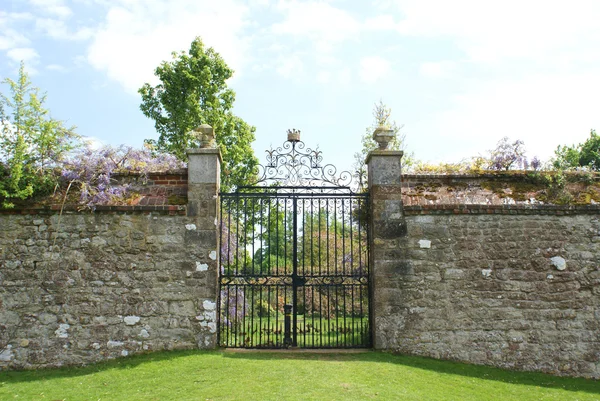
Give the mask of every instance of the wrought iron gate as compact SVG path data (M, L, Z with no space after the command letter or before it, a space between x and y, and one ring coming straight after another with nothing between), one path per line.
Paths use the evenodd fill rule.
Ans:
M322 166L321 151L308 149L299 140L299 131L288 131L288 141L275 150L267 151L267 165L262 168L260 183L272 183L268 186L239 187L235 193L221 193L221 222L220 226L221 260L219 313L219 344L226 347L263 348L279 348L291 346L306 348L336 348L369 347L371 343L369 306L370 302L367 229L366 222L368 194L354 192L349 185L353 177L348 173L343 173L338 177L333 165Z

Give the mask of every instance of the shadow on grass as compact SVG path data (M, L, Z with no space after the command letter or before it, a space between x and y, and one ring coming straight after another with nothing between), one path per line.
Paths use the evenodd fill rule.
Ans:
M130 369L148 363L163 361L175 361L180 358L205 355L219 355L220 351L179 350L172 351L163 351L138 354L128 357L124 357L83 366L69 366L54 368L48 368L36 370L18 370L0 371L0 387L5 383L13 383L66 378L91 375L99 372L122 369Z
M202 363L201 356L216 356L234 360L239 359L268 360L310 360L317 361L390 363L450 375L455 375L514 384L560 389L570 391L578 391L595 394L600 394L600 381L580 378L558 377L542 373L513 371L478 365L472 365L450 361L444 361L421 357L401 355L383 352L371 351L360 353L332 353L247 351L242 352L228 351L209 351L185 350L148 353L99 363L82 367L66 367L53 369L10 371L0 372L0 388L3 384L12 383L59 379L89 375L100 372L121 369L130 369L148 363L163 361L170 361L174 363L180 358L193 357L199 357L198 364Z
M540 387L561 389L569 391L580 391L595 394L600 394L600 381L591 379L553 376L549 374L534 372L515 371L479 365L475 365L423 357L402 355L385 352L373 351L362 353L325 353L293 352L245 352L224 352L223 357L236 359L245 358L262 360L279 359L315 360L328 361L358 361L380 363L389 363L436 372L441 374L461 376L502 382L512 384L536 386Z

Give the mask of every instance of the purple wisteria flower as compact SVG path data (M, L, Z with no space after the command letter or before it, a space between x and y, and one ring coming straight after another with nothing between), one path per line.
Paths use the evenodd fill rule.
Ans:
M523 168L526 161L524 154L525 153L524 142L520 140L517 140L511 144L508 137L503 137L498 143L496 148L491 151L490 168L497 170L508 170L515 167Z
M135 149L127 146L113 147L108 146L98 149L88 147L81 149L62 163L61 177L64 182L79 185L80 193L79 202L91 208L97 205L109 204L120 198L125 197L130 186L126 184L118 184L112 179L113 173L132 172L140 173L143 180L147 179L149 173L173 170L184 168L185 164L173 155L167 154L154 154L148 149Z

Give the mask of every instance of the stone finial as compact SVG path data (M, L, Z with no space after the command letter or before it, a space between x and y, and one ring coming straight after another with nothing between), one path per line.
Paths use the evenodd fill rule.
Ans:
M300 130L294 129L288 129L287 132L287 138L289 142L299 142L300 140Z
M200 148L216 148L214 130L209 124L203 124L196 128L192 132L192 136L199 140L200 144Z
M389 126L385 126L379 125L375 130L373 134L373 138L379 145L379 150L387 150L389 143L394 139L395 135L393 130Z

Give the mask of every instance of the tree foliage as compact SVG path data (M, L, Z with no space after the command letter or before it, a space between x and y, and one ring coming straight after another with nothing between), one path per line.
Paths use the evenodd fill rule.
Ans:
M154 71L160 82L156 87L146 83L139 89L142 99L140 107L144 115L154 120L159 137L157 141L151 140L146 141L158 150L172 153L182 160L186 158L185 150L198 145L189 131L202 124L210 124L215 130L217 143L222 153L224 163L221 182L224 190L249 182L254 175L258 162L251 147L254 135L255 128L233 114L232 109L235 98L235 92L227 87L226 81L232 76L233 72L218 53L212 48L205 49L203 42L199 37L192 42L188 52L172 53L173 60L162 62Z
M588 168L594 171L600 171L600 137L593 128L590 133L590 137L585 142L578 145L566 146L558 146L555 152L556 157L553 163L554 167L558 169L567 169Z
M395 120L392 120L391 115L392 110L381 101L375 103L372 114L373 118L372 124L366 128L361 140L361 148L360 152L355 152L354 157L355 161L353 167L357 175L359 182L361 188L366 188L367 182L367 167L365 163L366 158L369 152L377 149L378 145L372 137L375 129L380 126L388 127L394 132L395 138L390 143L388 147L391 150L405 150L405 135L400 133L403 126L398 124ZM405 154L403 157L403 166L409 166L413 163L413 158L412 154Z
M61 121L53 119L45 107L46 95L40 92L39 88L33 86L25 69L25 65L21 63L17 80L6 78L1 82L9 86L9 94L0 93L0 197L3 207L13 207L13 199L24 199L49 190L56 184L56 176L52 171L72 148L77 137L73 127L66 128Z

